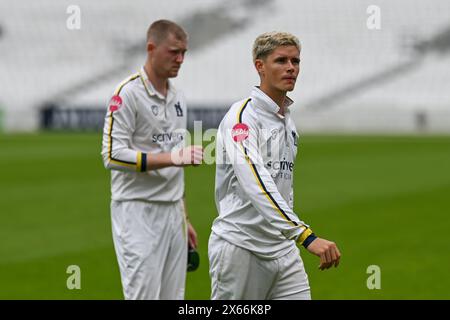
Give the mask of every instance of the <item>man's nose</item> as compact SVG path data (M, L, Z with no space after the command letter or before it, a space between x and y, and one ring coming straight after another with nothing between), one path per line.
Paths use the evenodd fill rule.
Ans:
M176 58L176 62L181 64L183 62L184 58L184 53L181 53L177 54Z
M288 71L292 72L295 71L295 66L290 60L288 63Z

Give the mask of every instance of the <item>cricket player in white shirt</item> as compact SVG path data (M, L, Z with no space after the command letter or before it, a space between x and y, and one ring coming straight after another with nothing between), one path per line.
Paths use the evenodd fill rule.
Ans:
M286 94L294 89L299 70L301 48L298 39L289 33L272 32L260 35L255 41L253 48L253 61L260 78L260 86L253 89L249 97L233 104L219 126L216 149L216 183L215 192L216 204L219 215L213 223L208 249L212 290L211 299L311 299L309 283L297 245L302 245L310 252L320 257L320 270L339 265L340 253L335 243L317 237L306 223L300 220L293 210L293 170L297 151L298 133L290 115L289 107L293 102Z
M181 27L169 20L158 20L150 26L147 33L147 59L143 68L120 84L115 91L110 101L105 119L102 148L102 155L105 167L111 170L111 190L112 194L111 209L113 239L121 276L123 291L125 299L184 299L188 244L195 249L197 245L196 232L187 219L184 201L184 166L201 164L203 156L202 146L184 146L187 114L185 99L181 92L173 87L169 79L177 76L187 49L187 35Z

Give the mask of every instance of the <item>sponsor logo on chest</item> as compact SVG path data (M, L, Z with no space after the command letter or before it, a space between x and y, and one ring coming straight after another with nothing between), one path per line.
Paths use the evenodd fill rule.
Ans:
M175 141L177 142L182 140L185 138L184 137L183 133L179 132L172 132L168 133L163 133L153 134L152 137L152 142L155 143L157 142L162 143L169 143Z

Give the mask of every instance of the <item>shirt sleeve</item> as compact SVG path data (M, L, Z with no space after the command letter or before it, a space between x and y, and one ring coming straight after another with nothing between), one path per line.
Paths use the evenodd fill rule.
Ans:
M231 162L236 176L242 188L253 205L256 209L267 221L281 232L288 239L295 240L301 245L311 234L315 237L308 225L301 221L281 195L268 170L265 168L263 160L258 147L258 140L259 130L255 120L253 120L249 117L242 119L238 116L235 122L228 119L227 123L222 130L223 141L227 156L227 161Z
M135 130L136 120L136 110L133 99L126 90L121 90L120 93L115 94L111 99L109 103L105 118L102 143L102 155L104 166L108 169L132 172L142 172L146 171L146 162L147 154L131 149L132 136Z

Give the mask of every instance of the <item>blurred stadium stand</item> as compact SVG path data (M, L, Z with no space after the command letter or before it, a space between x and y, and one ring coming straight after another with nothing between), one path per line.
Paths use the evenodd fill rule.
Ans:
M120 0L80 1L28 0L20 1L4 0L0 2L0 109L4 109L0 122L6 131L34 131L44 126L55 129L94 130L101 128L106 104L114 88L123 78L139 69L145 59L145 35L148 25L156 19L165 18L180 22L190 33L189 51L179 77L173 82L184 91L190 106L189 121L204 120L204 129L215 126L231 103L246 96L258 80L252 64L251 49L254 38L260 33L273 30L284 30L298 35L303 45L301 75L295 91L290 95L296 102L293 113L300 131L308 132L450 132L450 2L446 0L427 2L420 0L376 1L381 10L381 30L369 30L366 25L368 7L373 1L345 0L339 1L287 0L177 1L173 0L159 1L138 0L127 2ZM81 8L81 29L71 31L66 27L67 7L74 4Z

